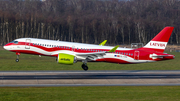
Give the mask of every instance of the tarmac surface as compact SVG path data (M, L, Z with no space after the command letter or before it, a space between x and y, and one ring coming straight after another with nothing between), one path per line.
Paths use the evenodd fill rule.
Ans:
M0 87L5 87L5 86L9 87L29 86L180 86L180 70L172 71L152 71L146 70L148 71L140 70L135 70L129 71L131 70L127 71L1 71L0 74Z

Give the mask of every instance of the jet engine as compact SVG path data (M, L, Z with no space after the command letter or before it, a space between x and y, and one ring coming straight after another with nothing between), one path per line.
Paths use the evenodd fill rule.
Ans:
M72 64L77 62L77 58L73 55L63 53L59 53L58 56L57 62L61 64L65 64L72 65Z

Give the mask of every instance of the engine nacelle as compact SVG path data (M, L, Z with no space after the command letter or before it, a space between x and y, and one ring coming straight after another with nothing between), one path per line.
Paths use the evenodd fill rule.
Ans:
M59 53L58 55L58 59L57 62L61 64L67 64L72 65L72 64L77 62L77 58L73 55L63 53Z

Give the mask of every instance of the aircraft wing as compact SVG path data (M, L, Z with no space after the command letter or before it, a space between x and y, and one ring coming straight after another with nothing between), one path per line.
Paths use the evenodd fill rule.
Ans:
M88 59L86 60L92 61L100 58L104 58L102 57L107 53L105 52L96 52L92 53L77 53L75 54L76 56L79 60L83 60Z
M96 52L92 53L77 53L76 55L80 56L89 55L105 55L107 53L105 52Z
M120 46L118 45L116 46L109 51L105 52L99 52L85 53L78 53L74 54L78 57L76 58L83 59L94 60L98 59L103 58L104 55L106 55L106 53L113 52L117 51L115 50Z
M81 56L88 55L105 55L107 53L111 52L115 52L116 50L119 46L118 44L117 46L116 46L109 51L105 52L97 52L85 53L77 53L75 54Z

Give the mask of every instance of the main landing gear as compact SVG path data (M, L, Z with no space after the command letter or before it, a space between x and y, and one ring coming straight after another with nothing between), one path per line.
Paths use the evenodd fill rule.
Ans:
M88 70L88 66L86 64L82 64L82 68L86 71Z
M82 67L86 72L88 69L87 62L85 59L84 61L81 62L83 62Z
M19 62L19 57L20 53L16 52L17 57L18 58L14 61Z

